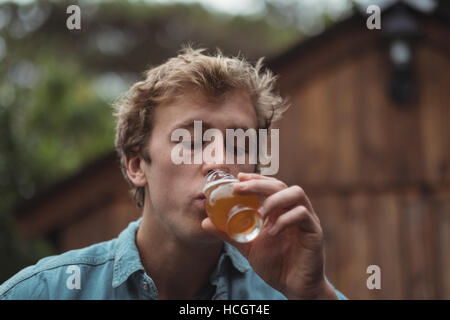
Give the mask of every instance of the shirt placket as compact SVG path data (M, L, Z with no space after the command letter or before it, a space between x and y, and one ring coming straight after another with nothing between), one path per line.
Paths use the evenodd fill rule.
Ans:
M142 299L149 300L156 300L158 297L158 291L154 282L146 273L143 273L140 278L139 282L140 295Z
M214 295L213 295L211 299L214 300L226 300L228 299L229 291L228 284L226 276L227 269L226 264L227 255L222 255L219 260L218 267L211 280L211 284L216 286L216 291Z

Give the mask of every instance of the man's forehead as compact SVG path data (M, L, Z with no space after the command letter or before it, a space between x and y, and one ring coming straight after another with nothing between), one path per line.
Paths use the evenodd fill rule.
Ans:
M247 93L238 90L228 93L221 99L216 100L208 99L205 95L198 92L190 92L175 99L167 105L163 105L156 109L160 116L154 115L161 120L172 129L193 127L196 120L202 121L203 129L219 127L230 128L241 128L246 129L251 128L255 128L257 124L255 110Z

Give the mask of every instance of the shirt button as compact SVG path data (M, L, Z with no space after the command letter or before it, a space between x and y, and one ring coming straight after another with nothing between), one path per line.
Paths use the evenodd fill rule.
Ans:
M147 282L143 282L143 288L144 290L148 290L149 286Z

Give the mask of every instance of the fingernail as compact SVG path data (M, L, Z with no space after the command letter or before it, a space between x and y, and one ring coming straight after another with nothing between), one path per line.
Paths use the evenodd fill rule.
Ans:
M258 211L262 218L263 217L265 216L265 211L264 207L260 206L262 207L259 207Z
M269 219L264 219L263 228L269 230L273 227L273 225Z
M238 182L240 183L236 183L237 188L242 190L248 187L248 183L244 182Z
M277 233L277 229L276 226L272 226L274 227L271 227L268 231L269 234L273 236Z
M239 181L246 181L247 178L247 174L243 173L239 173L237 177Z

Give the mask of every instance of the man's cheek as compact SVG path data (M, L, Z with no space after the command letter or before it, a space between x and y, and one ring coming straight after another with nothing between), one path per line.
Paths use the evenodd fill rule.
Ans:
M179 190L177 185L172 184L168 181L167 183L164 183L164 181L160 187L160 199L167 205L165 206L170 206L175 207L179 200L182 195L181 196L181 191Z

